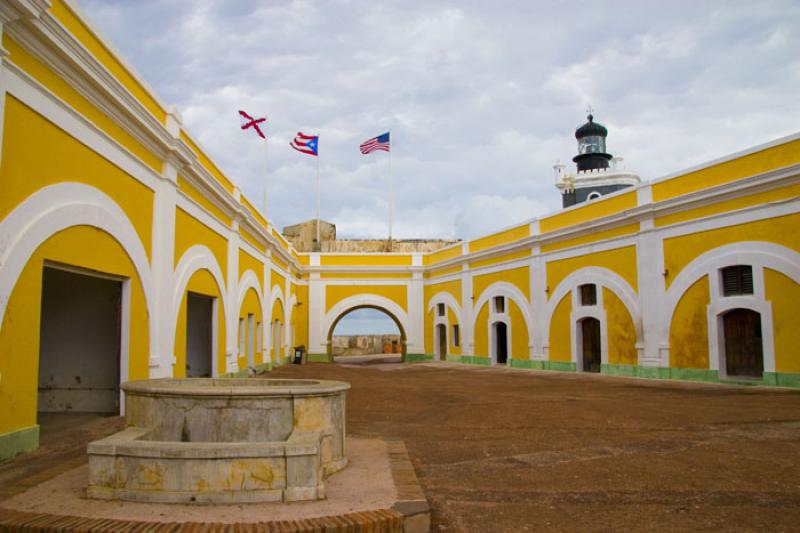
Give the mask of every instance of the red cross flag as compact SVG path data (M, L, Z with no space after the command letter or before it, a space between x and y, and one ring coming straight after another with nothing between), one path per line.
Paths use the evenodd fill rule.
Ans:
M262 124L266 122L266 117L260 118L255 118L250 115L244 111L238 110L241 120L241 129L244 130L251 128L263 139L267 139L261 130L258 124Z

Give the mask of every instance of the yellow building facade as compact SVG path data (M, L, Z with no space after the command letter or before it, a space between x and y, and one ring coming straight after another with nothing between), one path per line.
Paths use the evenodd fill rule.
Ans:
M306 346L312 359L326 360L337 321L355 308L376 308L388 313L400 328L406 361L427 359L543 370L594 371L614 375L800 386L798 343L800 282L800 135L795 135L428 254L299 254L263 217L182 126L179 114L163 103L90 26L72 3L62 0L3 0L0 4L2 31L0 88L0 459L37 447L39 411L120 411L120 382L155 377L237 374L285 363L295 345Z

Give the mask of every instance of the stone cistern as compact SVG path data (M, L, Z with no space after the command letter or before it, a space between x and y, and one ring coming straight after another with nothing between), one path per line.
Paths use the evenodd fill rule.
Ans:
M345 467L345 392L351 387L346 382L311 380L190 378L186 379L155 379L124 383L127 428L113 435L88 444L89 480L87 495L92 498L153 502L222 503L317 500L325 497L324 478Z

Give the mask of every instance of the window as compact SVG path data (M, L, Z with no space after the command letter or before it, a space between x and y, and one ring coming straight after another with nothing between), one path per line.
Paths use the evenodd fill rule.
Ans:
M723 293L723 296L733 296L738 295L753 294L753 283L752 266L748 265L736 265L721 269Z
M444 303L438 303L437 306L437 316L443 317L445 314L446 309Z
M456 324L452 326L452 342L454 347L458 347L460 343L460 330L459 325Z
M593 191L589 193L587 197L587 200L591 200L596 199L601 197L601 193L600 193L596 191Z
M501 296L498 296L494 297L494 307L495 313L504 313L505 311L505 297Z
M580 286L579 285L580 297L580 302L582 306L592 306L597 304L597 293L595 284L585 284Z

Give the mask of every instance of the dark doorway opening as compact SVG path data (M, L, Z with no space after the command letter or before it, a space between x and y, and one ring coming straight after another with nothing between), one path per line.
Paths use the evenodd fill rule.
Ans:
M41 308L38 396L38 412L76 412L119 413L122 281L83 274L45 266L43 273Z
M439 360L446 361L447 351L447 327L443 324L436 325L438 348L438 352Z
M585 372L592 372L599 373L601 369L601 344L600 321L594 318L584 318L580 323L582 338L582 370Z
M508 359L508 342L507 325L503 322L498 322L494 324L494 329L496 362L499 364L506 364Z
M723 321L725 345L725 355L726 375L735 376L761 378L763 374L763 344L761 322L761 317L759 313L748 309L735 309L723 315Z
M189 292L187 296L186 355L186 377L211 377L213 360L213 317L214 299L206 296Z

